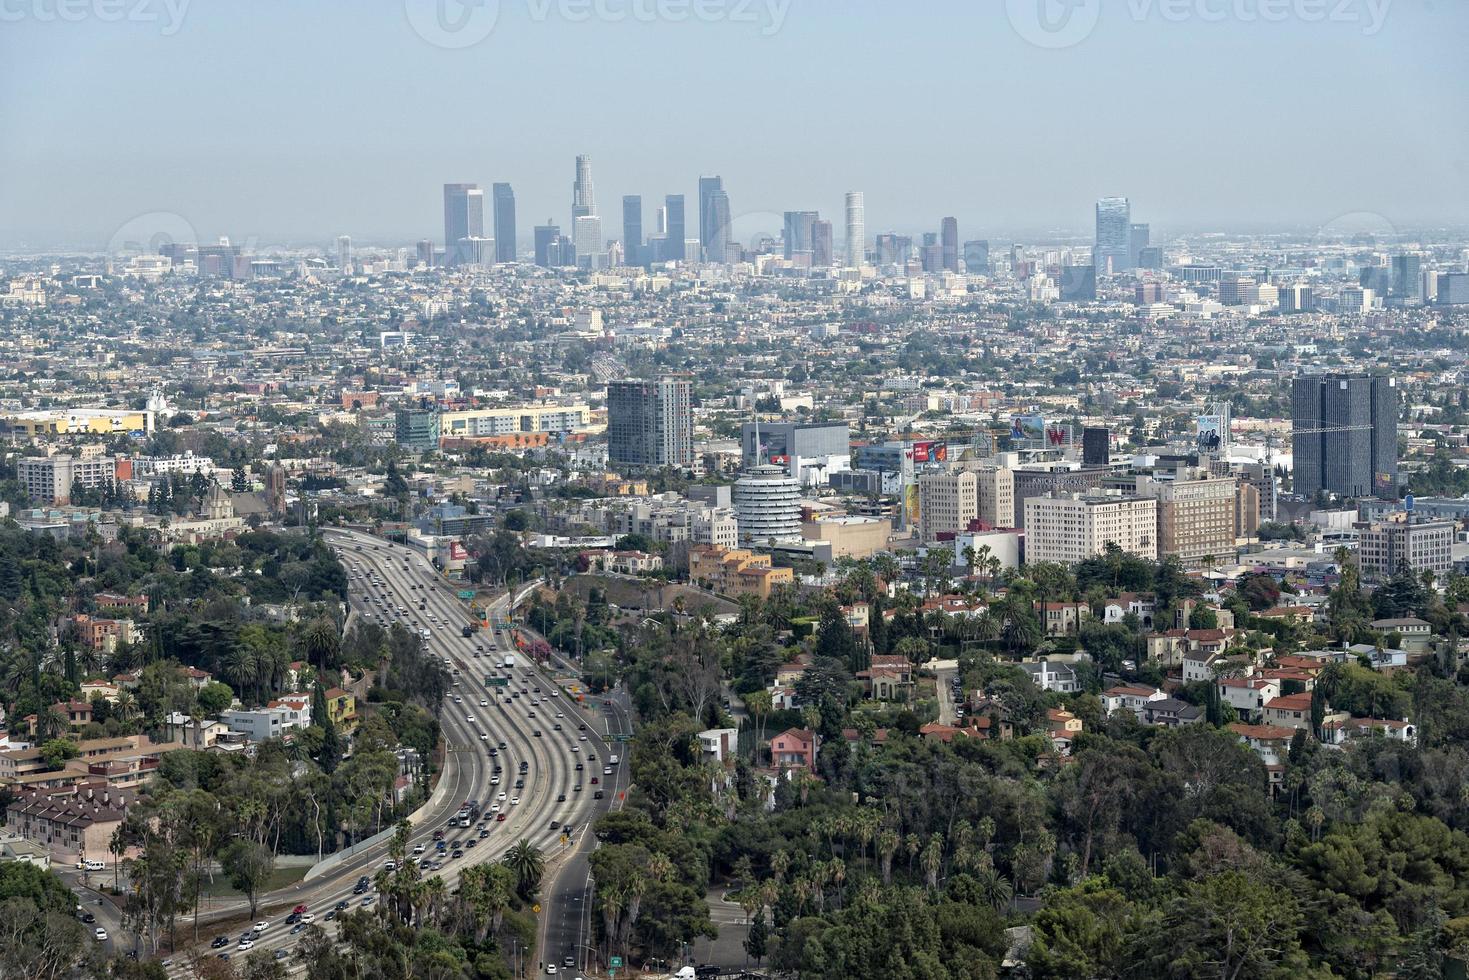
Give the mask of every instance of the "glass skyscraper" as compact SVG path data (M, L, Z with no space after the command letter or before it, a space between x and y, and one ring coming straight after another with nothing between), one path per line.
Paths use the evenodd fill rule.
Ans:
M1359 374L1314 374L1295 377L1292 390L1292 437L1294 493L1306 498L1323 491L1353 498L1376 496L1389 500L1397 498L1397 425L1399 414L1399 393L1393 377Z
M495 249L495 262L514 262L516 258L516 223L514 194L509 183L493 183L492 190Z
M632 266L644 264L644 248L642 226L642 203L640 195L627 195L622 198L623 243L625 264Z
M1129 200L1123 197L1102 198L1096 203L1094 263L1099 275L1118 273L1129 268L1132 227Z

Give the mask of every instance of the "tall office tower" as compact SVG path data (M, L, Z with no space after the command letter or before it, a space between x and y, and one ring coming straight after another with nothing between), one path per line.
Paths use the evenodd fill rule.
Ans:
M661 257L662 261L682 261L685 257L685 243L686 235L684 194L672 194L665 197L666 228L663 253Z
M589 155L577 155L576 160L576 175L574 181L572 215L574 223L576 218L596 215L596 210Z
M1248 295L1259 285L1255 277L1235 274L1220 279L1218 290L1218 301L1224 305L1243 305L1246 301Z
M417 263L425 267L432 267L434 263L434 247L431 239L422 239L417 242L416 253Z
M968 274L975 275L985 275L989 273L989 244L987 240L974 240L963 243L963 255L965 267Z
M1096 300L1096 268L1092 265L1063 265L1060 270L1059 297L1062 302L1081 302Z
M863 191L848 191L845 196L845 263L848 268L859 268L864 264L866 252L865 245L865 207Z
M1094 262L1099 275L1115 274L1128 268L1131 232L1130 205L1127 198L1101 198L1096 204Z
M903 265L912 257L912 239L908 236L901 236L891 233L884 233L877 236L875 241L876 251L876 260L878 265Z
M690 466L694 462L691 381L663 378L657 381L625 380L609 382L607 390L607 429L609 461L615 465L650 468Z
M819 217L816 211L786 211L784 215L784 257L788 260L798 260L803 256L809 258L812 248L812 227Z
M1292 401L1294 493L1307 498L1322 490L1346 497L1363 498L1374 495L1388 500L1397 499L1397 424L1399 416L1399 394L1394 377L1360 374L1317 374L1297 376L1293 382Z
M602 235L600 218L592 214L576 217L573 232L573 241L576 257L576 265L581 268L592 269L597 267L602 249Z
M353 257L352 240L350 236L342 235L337 238L337 260L338 268L344 272L350 272L353 265Z
M1314 300L1312 287L1302 283L1294 283L1280 286L1278 290L1278 300L1280 313L1299 313L1312 311L1314 307Z
M833 263L833 231L831 222L817 219L811 225L812 245L811 253L813 267L829 268Z
M642 225L642 203L640 195L625 195L622 200L623 240L625 260L628 265L639 265L644 264Z
M925 232L922 237L920 256L923 272L937 272L943 269L943 249L937 233Z
M789 476L781 465L757 465L745 470L734 486L732 494L740 541L749 544L765 544L781 541L798 541L802 538L801 511L802 488L799 481Z
M1083 429L1083 466L1107 466L1110 462L1111 439L1109 430L1105 427L1096 427L1088 426Z
M1140 267L1142 250L1150 246L1150 225L1146 223L1132 223L1129 229L1129 250L1128 265L1130 269Z
M1138 267L1149 270L1159 270L1163 268L1163 251L1161 247L1149 245L1140 249L1138 255Z
M510 184L501 182L492 184L493 215L495 247L495 261L499 263L515 262L516 258L516 223L514 195Z
M723 263L727 260L731 221L728 196L722 186L722 178L718 176L701 176L699 180L699 240L705 261Z
M1138 283L1134 291L1134 303L1139 306L1147 306L1157 303L1162 303L1165 299L1165 291L1161 283L1149 281Z
M1363 289L1370 289L1377 297L1387 297L1390 293L1392 282L1392 269L1388 266L1369 266L1361 269L1359 273L1359 286Z
M557 249L558 242L561 236L560 228L548 219L546 224L534 226L534 260L536 265L548 268L562 264L552 259L559 259L559 253Z
M941 222L940 242L941 246L941 263L944 270L958 272L959 268L959 240L957 219L953 217L944 217Z
M1388 297L1412 305L1421 304L1424 300L1423 281L1420 256L1413 254L1394 255L1391 260L1391 275Z
M468 240L483 238L483 193L475 183L451 183L443 185L444 204L445 264L452 266L470 260L471 248Z

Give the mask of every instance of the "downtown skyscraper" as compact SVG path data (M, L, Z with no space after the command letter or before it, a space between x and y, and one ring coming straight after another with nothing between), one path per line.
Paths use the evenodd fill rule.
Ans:
M446 264L452 266L474 261L476 256L475 240L483 239L483 193L476 183L448 183L443 186L444 210L444 247Z
M499 263L514 262L516 258L516 229L515 198L510 184L501 182L492 184L493 215L495 247L495 261Z
M622 200L623 244L625 265L634 266L646 264L642 224L643 213L642 208L642 200L640 195L625 195Z
M722 186L722 178L718 176L700 176L699 181L699 240L704 259L709 262L726 263L730 236L730 212L728 196Z
M1130 203L1126 197L1101 198L1096 204L1095 225L1095 241L1093 260L1098 275L1115 274L1130 268L1132 229Z
M685 200L683 194L671 194L665 196L666 230L664 241L664 253L660 258L664 261L682 262L685 258L686 240L685 209Z
M1308 498L1321 491L1352 498L1377 497L1396 500L1398 468L1397 426L1399 415L1399 392L1393 377L1362 374L1326 374L1297 375L1292 386L1293 493Z
M596 268L602 251L602 237L600 219L597 215L589 155L577 155L573 191L572 214L572 238L576 254L576 264L583 268Z
M944 217L941 222L940 240L941 252L941 265L945 271L959 272L959 235L956 217Z
M861 268L865 259L865 213L864 194L860 191L848 191L845 196L845 253L846 265L851 268Z

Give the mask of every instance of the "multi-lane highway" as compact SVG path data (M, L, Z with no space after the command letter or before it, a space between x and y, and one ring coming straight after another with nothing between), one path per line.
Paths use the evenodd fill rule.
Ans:
M548 862L547 884L564 879L563 869L580 860L585 877L586 827L620 796L625 766L609 764L623 749L607 736L626 730L625 709L615 702L609 710L597 698L580 705L556 687L551 677L515 650L509 628L482 629L464 637L470 613L451 587L419 552L360 533L330 528L323 533L348 570L352 613L387 625L398 621L423 636L429 653L442 659L454 680L440 716L446 750L439 784L430 800L410 817L413 829L409 847L425 875L440 875L452 892L463 867L497 859L523 837L542 849ZM318 877L264 896L259 918L267 924L250 946L241 950L239 931L210 952L242 956L251 948L285 956L300 936L283 919L295 906L305 905L318 924L332 931L337 910L374 904L376 893L359 885L385 866L388 844L383 841L348 857ZM553 935L543 962L560 963L583 938L579 929L575 936ZM504 623L511 597L502 595L487 610L493 623ZM466 828L458 818L462 806L472 799L481 815ZM486 687L485 677L509 676L509 686ZM560 912L556 896L548 895L547 918ZM569 844L562 835L566 824L577 830ZM514 656L514 668L500 669L506 655ZM188 975L187 967L173 966L173 975Z

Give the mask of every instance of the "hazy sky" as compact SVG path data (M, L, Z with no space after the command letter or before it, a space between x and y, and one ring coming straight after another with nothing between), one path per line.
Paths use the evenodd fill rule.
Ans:
M443 181L512 182L522 238L548 216L567 226L575 153L590 153L608 239L620 233L620 195L642 193L647 228L665 193L684 192L692 231L697 176L722 173L740 238L787 209L820 209L841 237L842 191L865 191L868 233L936 229L941 215L957 214L963 239L1024 231L1087 232L1097 196L1129 195L1135 219L1165 229L1325 226L1345 213L1368 212L1394 227L1469 223L1469 4L1461 0L496 0L316 0L0 0L0 247L101 246L140 223L191 229L201 238L325 244L343 232L363 243L441 239Z

